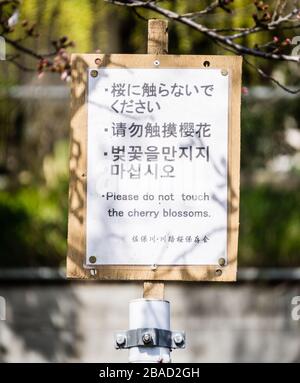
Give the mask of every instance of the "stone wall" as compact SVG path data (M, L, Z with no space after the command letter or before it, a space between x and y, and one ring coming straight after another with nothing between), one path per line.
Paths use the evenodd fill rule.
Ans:
M116 351L113 346L113 334L117 329L128 329L128 301L142 296L142 284L120 284L41 282L28 282L17 283L1 282L0 287L0 296L5 298L7 307L6 320L0 322L0 361L8 362L127 362L127 351ZM172 330L185 330L187 334L187 349L173 351L173 362L300 362L300 322L291 318L292 298L300 295L300 282L294 282L258 282L231 284L167 284L166 297L171 303Z

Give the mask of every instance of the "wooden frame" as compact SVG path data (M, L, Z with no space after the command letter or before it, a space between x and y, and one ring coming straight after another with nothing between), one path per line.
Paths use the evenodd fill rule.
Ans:
M68 235L67 277L76 279L163 281L171 280L184 281L236 281L239 219L240 148L240 111L241 89L241 74L242 58L238 56L175 55L161 55L143 54L139 55L127 54L73 54L72 59L72 83L70 153L69 219ZM87 150L87 70L91 68L109 67L153 68L153 61L159 59L161 68L204 68L204 62L209 62L209 68L217 68L227 70L230 78L228 153L228 231L227 244L228 264L224 266L160 266L155 270L151 270L149 266L132 265L94 266L95 272L91 273L91 270L84 267L85 260L86 230L86 200Z

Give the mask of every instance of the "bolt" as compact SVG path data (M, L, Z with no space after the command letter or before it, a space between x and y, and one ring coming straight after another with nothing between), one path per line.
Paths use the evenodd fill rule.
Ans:
M91 72L91 76L94 78L96 78L98 75L98 71L96 70L92 70Z
M151 265L151 270L154 271L157 269L157 265L156 264L152 264L154 265Z
M116 344L119 346L121 346L125 344L126 339L125 335L121 334L117 334L116 337Z
M96 264L97 258L94 256L90 256L89 258L89 262L94 264L95 262Z
M223 258L220 258L218 261L219 265L221 266L225 266L226 262L227 261Z
M217 274L215 275L219 277L222 276L222 270L218 269L217 269L215 273Z
M226 69L222 69L221 72L221 73L223 76L227 76L228 75L228 71Z
M144 344L148 344L152 342L152 337L150 333L145 333L144 335L143 333L142 339Z
M176 345L180 345L184 342L184 338L182 334L180 333L176 333L174 336L174 341Z

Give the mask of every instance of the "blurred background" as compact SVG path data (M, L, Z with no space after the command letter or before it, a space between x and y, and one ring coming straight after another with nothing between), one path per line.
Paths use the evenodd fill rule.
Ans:
M0 321L0 361L16 362L39 361L127 361L127 353L113 350L113 330L127 329L128 301L142 296L142 284L66 282L64 276L66 249L68 194L69 83L53 72L38 76L36 61L23 54L22 65L35 70L24 70L6 61L0 61L0 293L7 301L6 321ZM300 119L299 96L286 92L259 76L253 68L245 66L243 72L240 233L239 240L239 283L225 285L201 284L168 284L166 297L171 301L173 312L173 328L187 330L188 350L174 352L174 361L300 361L300 322L291 319L292 298L300 294ZM138 15L126 8L119 8L99 0L23 0L20 17L35 23L40 36L26 41L26 46L40 52L49 50L53 40L65 35L76 44L69 52L145 53L147 45L147 22L142 18L152 16L148 11ZM182 25L169 22L169 54L230 54L200 34ZM234 7L237 11L230 17L225 12L206 16L206 24L220 28L251 25L253 9L252 1L236 1ZM261 64L265 71L292 87L299 83L299 67L295 64L275 63L265 60ZM194 1L171 1L170 7L183 13L189 11ZM262 43L274 37L271 31L268 36L245 37L244 44ZM282 34L289 39L297 35L297 30L289 29ZM21 30L16 26L15 35L21 34Z

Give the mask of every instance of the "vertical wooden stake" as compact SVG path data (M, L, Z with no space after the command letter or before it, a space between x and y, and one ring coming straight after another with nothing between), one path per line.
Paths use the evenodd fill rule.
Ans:
M155 54L159 55L168 53L168 21L159 19L150 19L148 22L148 54ZM148 282L144 281L143 298L161 299L162 301L164 298L164 282Z
M148 43L147 54L168 54L168 21L159 19L150 19L148 22Z

